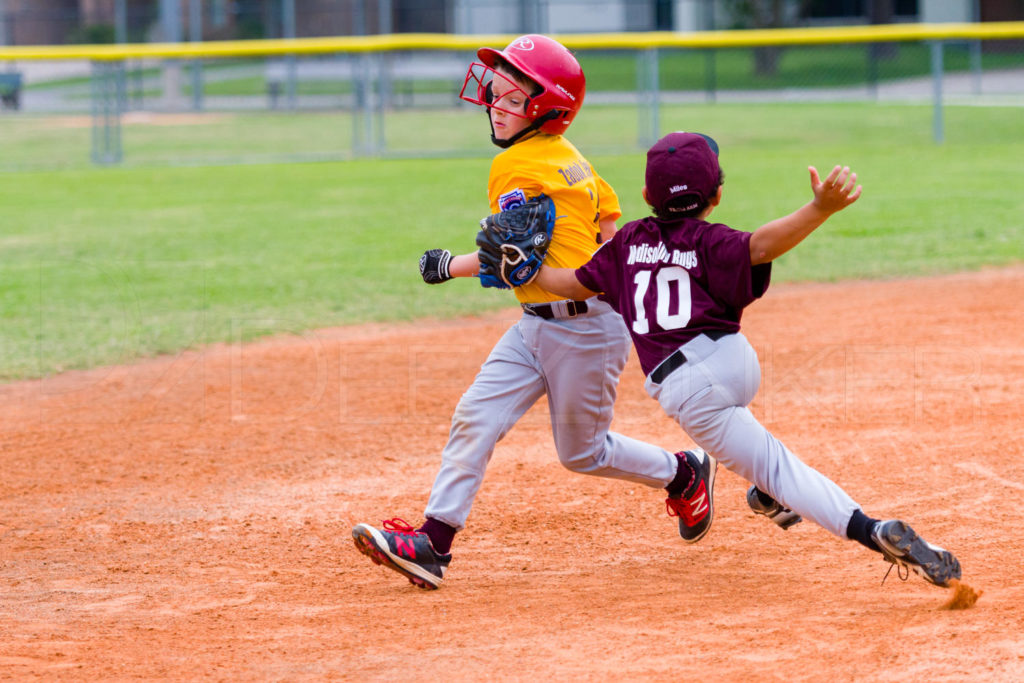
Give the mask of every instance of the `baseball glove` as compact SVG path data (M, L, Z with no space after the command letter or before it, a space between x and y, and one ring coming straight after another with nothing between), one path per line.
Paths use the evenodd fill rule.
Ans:
M480 280L484 287L510 288L527 284L535 279L551 242L556 215L554 201L542 193L537 197L505 211L488 216L480 221L481 228L476 239L480 264Z

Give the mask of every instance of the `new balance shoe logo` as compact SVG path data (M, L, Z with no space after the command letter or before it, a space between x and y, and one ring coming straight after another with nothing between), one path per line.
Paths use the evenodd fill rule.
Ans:
M413 540L401 537L396 535L397 536L393 536L397 553L408 558L413 559L416 557L415 546Z
M702 483L698 495L690 499L691 513L693 520L697 521L703 517L707 512L709 508L707 502L707 495Z
M679 518L679 535L688 543L693 543L701 539L708 531L713 521L714 511L713 493L715 476L717 468L717 460L703 451L691 452L685 451L677 455L686 458L686 464L693 470L696 480L696 484L691 483L692 493L684 492L682 496L674 498L670 496L665 502L668 515Z
M435 553L425 533L415 531L411 526L399 518L383 521L383 529L379 529L367 524L358 524L353 528L352 535L357 550L368 557L376 564L381 565L402 575L419 588L428 589L435 589L440 586L451 558L451 554L439 555Z

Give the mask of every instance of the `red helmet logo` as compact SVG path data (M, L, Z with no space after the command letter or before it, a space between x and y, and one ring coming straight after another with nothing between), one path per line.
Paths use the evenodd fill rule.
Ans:
M531 38L527 36L520 37L508 46L508 49L515 49L529 51L534 49L534 44Z

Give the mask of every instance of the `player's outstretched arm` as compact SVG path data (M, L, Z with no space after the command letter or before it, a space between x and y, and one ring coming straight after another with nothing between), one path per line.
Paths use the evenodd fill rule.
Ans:
M479 274L480 262L476 251L470 253L454 256L450 265L450 274L454 277L471 277Z
M552 293L569 299L582 300L594 296L596 293L583 286L576 277L574 268L555 268L543 264L535 282L542 288Z
M479 271L479 262L476 252L455 256L447 249L429 249L421 256L419 262L419 269L423 280L428 284L439 284L447 281L455 277L470 277L476 275Z
M809 172L814 199L790 215L772 221L758 228L750 238L750 253L752 266L769 262L792 249L829 218L833 214L845 208L857 200L861 196L862 187L856 184L857 176L847 167L835 166L825 180L821 180L815 167L811 166Z

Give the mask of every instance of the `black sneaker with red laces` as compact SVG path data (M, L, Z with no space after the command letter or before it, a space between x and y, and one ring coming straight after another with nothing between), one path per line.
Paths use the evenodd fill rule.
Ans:
M435 551L428 536L424 533L418 531L401 519L396 518L382 522L383 529L379 529L364 523L357 524L351 531L356 548L376 564L382 565L403 575L414 585L427 590L431 590L439 588L451 559L451 554L440 554Z
M666 500L666 509L670 517L678 517L679 535L688 543L695 543L705 536L712 524L714 511L713 506L713 490L718 461L700 448L680 453L696 474L689 486L679 496L669 496Z

